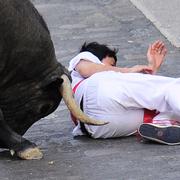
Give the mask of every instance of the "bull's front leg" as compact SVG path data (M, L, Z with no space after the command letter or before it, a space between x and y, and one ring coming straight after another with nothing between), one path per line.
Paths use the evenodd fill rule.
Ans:
M3 113L1 109L0 110L0 146L1 148L5 148L9 149L12 155L15 153L16 155L22 159L40 159L42 158L42 154L40 150L38 149L36 145L27 140L20 135L13 131L4 120Z

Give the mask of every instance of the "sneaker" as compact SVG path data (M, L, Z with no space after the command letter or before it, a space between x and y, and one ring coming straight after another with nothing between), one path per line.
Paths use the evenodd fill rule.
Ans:
M139 133L143 138L154 141L164 144L169 145L176 145L180 144L180 126L175 125L169 126L165 126L149 123L143 123L138 130Z

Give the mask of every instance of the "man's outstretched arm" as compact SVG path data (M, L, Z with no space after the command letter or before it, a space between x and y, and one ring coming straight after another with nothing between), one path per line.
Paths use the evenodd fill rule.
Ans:
M124 73L147 73L152 72L152 67L147 65L137 65L129 68L123 67L118 67L107 65L99 64L92 62L88 60L81 60L77 65L75 69L85 78L89 77L95 73L105 71L112 71Z

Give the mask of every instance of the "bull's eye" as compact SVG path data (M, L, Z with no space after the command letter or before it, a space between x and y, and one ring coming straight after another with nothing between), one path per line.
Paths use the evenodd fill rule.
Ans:
M42 105L40 108L40 113L43 114L44 114L48 113L51 107L51 104L44 104L46 105Z

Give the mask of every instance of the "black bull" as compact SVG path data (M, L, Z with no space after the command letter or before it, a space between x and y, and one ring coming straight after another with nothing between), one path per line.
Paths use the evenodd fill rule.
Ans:
M37 159L42 157L42 154L35 144L22 137L22 136L32 124L54 111L60 103L62 96L59 92L59 88L63 82L61 75L65 74L69 77L69 73L61 64L57 62L53 45L48 28L42 17L39 14L30 1L26 0L0 0L0 148L6 148L10 149L12 153L16 153L20 158L27 159Z

